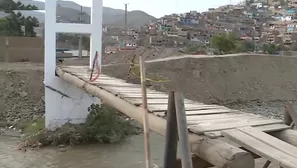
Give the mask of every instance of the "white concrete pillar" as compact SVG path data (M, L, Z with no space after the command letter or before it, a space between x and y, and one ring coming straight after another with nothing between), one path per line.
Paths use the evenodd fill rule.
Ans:
M91 69L93 65L93 61L95 56L96 51L97 51L99 55L98 60L98 64L100 67L101 70L102 48L102 20L103 4L103 0L92 0L91 16L91 20L92 32L90 39L90 63L89 68Z
M45 121L46 129L53 130L61 126L66 123L73 123L75 124L84 122L88 114L87 108L93 103L100 104L100 100L89 95L84 91L79 89L73 85L64 81L58 77L55 76L56 62L56 33L62 32L67 33L82 33L93 34L94 30L101 30L94 33L95 39L91 40L93 44L93 52L96 51L101 52L102 11L102 9L94 13L93 18L95 25L86 24L84 25L80 24L62 23L56 23L56 0L45 0L45 7L46 11L45 16L45 50L44 73L45 95ZM102 0L98 0L93 0L93 4L98 7L102 7ZM94 21L99 20L98 24ZM100 1L101 3L97 3L97 1ZM99 60L101 64L101 57Z
M51 81L54 76L55 78L55 71L53 71L56 67L56 32L55 28L56 20L56 0L46 0L45 3L45 11L46 9L45 18L45 33L44 47L45 45L44 54L45 58L44 59L44 82L47 83Z

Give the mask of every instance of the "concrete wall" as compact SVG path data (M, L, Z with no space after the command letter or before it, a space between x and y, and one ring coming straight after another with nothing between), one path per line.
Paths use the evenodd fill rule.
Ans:
M285 100L297 100L297 57L291 57L270 56L250 55L242 55L240 56L232 56L214 57L206 56L196 57L192 56L169 59L151 61L147 63L147 67L148 77L161 76L169 78L171 82L161 83L152 83L154 88L161 91L178 90L184 92L185 97L207 103L220 103L243 102L254 100L266 101ZM126 79L129 65L114 65L112 66L103 67L103 73L117 77ZM132 77L130 80L133 82L139 82L139 80Z
M43 63L44 59L44 49L43 47L44 43L42 39L37 37L0 37L0 62L20 62L27 61L39 63Z
M46 85L45 92L45 121L46 129L50 129L52 130L68 122L65 118L65 115L75 123L83 122L82 118L86 118L88 114L80 112L85 108L89 107L92 103L96 103L100 104L100 101L96 98L90 97L88 94L74 86L67 83L61 79L55 76L56 62L56 33L67 33L90 34L90 60L94 60L96 52L101 53L102 47L102 18L103 0L92 0L91 15L91 24L58 23L56 23L56 13L57 0L45 0L45 48L45 59L44 84ZM68 99L61 95L57 92L49 88L53 88L60 91L65 91L63 92L70 95ZM99 55L98 63L101 68L101 55ZM89 67L92 67L92 62L90 62ZM75 118L81 118L78 120ZM74 109L70 111L69 109Z

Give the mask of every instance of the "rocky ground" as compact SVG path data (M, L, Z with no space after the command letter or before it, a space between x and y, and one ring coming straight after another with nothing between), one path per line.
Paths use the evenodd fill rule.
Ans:
M270 118L279 119L283 119L283 113L285 109L284 107L287 102L285 101L276 101L266 102L254 101L250 101L252 102L242 103L236 103L226 104L224 105L232 109L236 109L242 111L250 113L257 114ZM294 106L296 106L297 104L295 101L290 101L290 103Z
M2 126L8 127L17 125L24 121L37 119L44 115L44 87L42 82L43 80L43 66L34 64L34 65L27 63L22 63L8 64L0 63L0 92L1 90L0 99L0 122Z

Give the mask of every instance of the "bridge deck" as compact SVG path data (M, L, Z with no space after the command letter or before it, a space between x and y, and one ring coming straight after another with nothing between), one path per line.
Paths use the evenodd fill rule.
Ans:
M215 105L209 105L199 102L185 99L185 107L189 131L199 135L205 135L212 138L221 136L221 130L227 130L241 127L250 126L260 129L261 131L268 132L283 130L288 129L290 126L284 125L282 120L270 119L258 115L241 112L237 110L233 110L223 106ZM123 80L108 76L103 74L92 84L111 93L136 106L141 106L141 89L140 85L127 83ZM166 115L168 96L167 94L149 89L147 90L148 104L148 108L149 112L154 114L159 117L165 119ZM89 81L90 71L89 73L88 67L78 66L64 66L60 68L65 72L66 72L79 78L84 81Z

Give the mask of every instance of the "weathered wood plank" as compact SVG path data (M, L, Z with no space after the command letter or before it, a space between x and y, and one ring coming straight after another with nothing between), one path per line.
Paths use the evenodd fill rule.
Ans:
M271 132L285 130L290 128L291 127L284 124L273 124L269 125L256 126L253 128L256 128L264 132L269 132L267 133Z
M259 155L277 163L279 165L284 168L296 168L297 162L297 158L287 154L282 151L275 148L275 145L271 146L266 143L266 141L263 141L249 135L241 131L236 129L231 129L233 130L228 130L222 131L223 135L227 137L231 140L249 150Z
M213 119L205 120L196 120L188 121L189 124L194 125L202 126L211 125L221 125L239 122L250 122L266 120L268 119L260 116L254 116L244 115L242 116L236 116L228 118L218 118L211 120Z
M216 131L231 129L240 127L249 126L256 126L272 124L280 124L284 122L280 120L269 119L259 118L254 118L252 119L243 119L242 121L240 120L231 120L233 119L227 120L220 120L209 122L202 122L196 125L189 126L189 130L193 132L193 133L202 134L205 132Z
M197 104L185 104L185 107L186 111L191 111L189 110L193 111L207 109L212 109L217 108L224 109L224 107L213 105ZM149 109L151 112L166 111L167 109L167 105L157 104L151 104L149 107Z
M227 113L240 112L236 110L232 110L227 108L226 109L222 108L206 108L204 109L192 111L186 111L186 115L201 115L212 114L216 114Z
M269 132L280 131L285 130L290 128L290 127L284 124L269 124L271 125L266 125L256 126L252 127L261 131L269 133ZM221 137L222 135L221 131L212 131L210 132L204 132L204 135L209 137L210 138L214 138Z
M234 113L244 113L239 111L227 109L225 110L226 109L221 110L223 109L210 108L210 109L201 110L193 111L186 111L186 115L189 116L200 116L198 115L204 116L208 116L208 115L210 116L216 114ZM157 112L153 112L154 114L160 117L165 117L165 112L167 111L163 110L165 111L160 112L162 111Z
M246 113L240 112L233 112L231 113L216 114L206 115L193 115L187 116L187 120L190 121L196 121L209 120L224 119L224 118L227 119L231 118L242 117L247 116Z
M157 94L150 94L146 97L149 99L164 99L168 97L167 95ZM128 99L137 98L141 98L141 95L137 94L119 94L119 96L125 98L123 99L130 98Z
M236 128L239 130L243 132L248 135L260 140L271 146L272 146L277 149L284 152L285 153L292 156L297 158L296 156L297 152L297 148L296 147L278 139L265 133L264 133L261 131L251 127L245 127L241 128Z
M161 98L159 99L148 99L148 104L162 104L167 105L168 101L168 98ZM139 99L135 98L127 98L126 100L131 103L139 106L140 104L141 106L142 102L140 98ZM204 103L195 102L190 100L186 100L185 98L185 104L190 104L194 103L197 104L202 104Z

